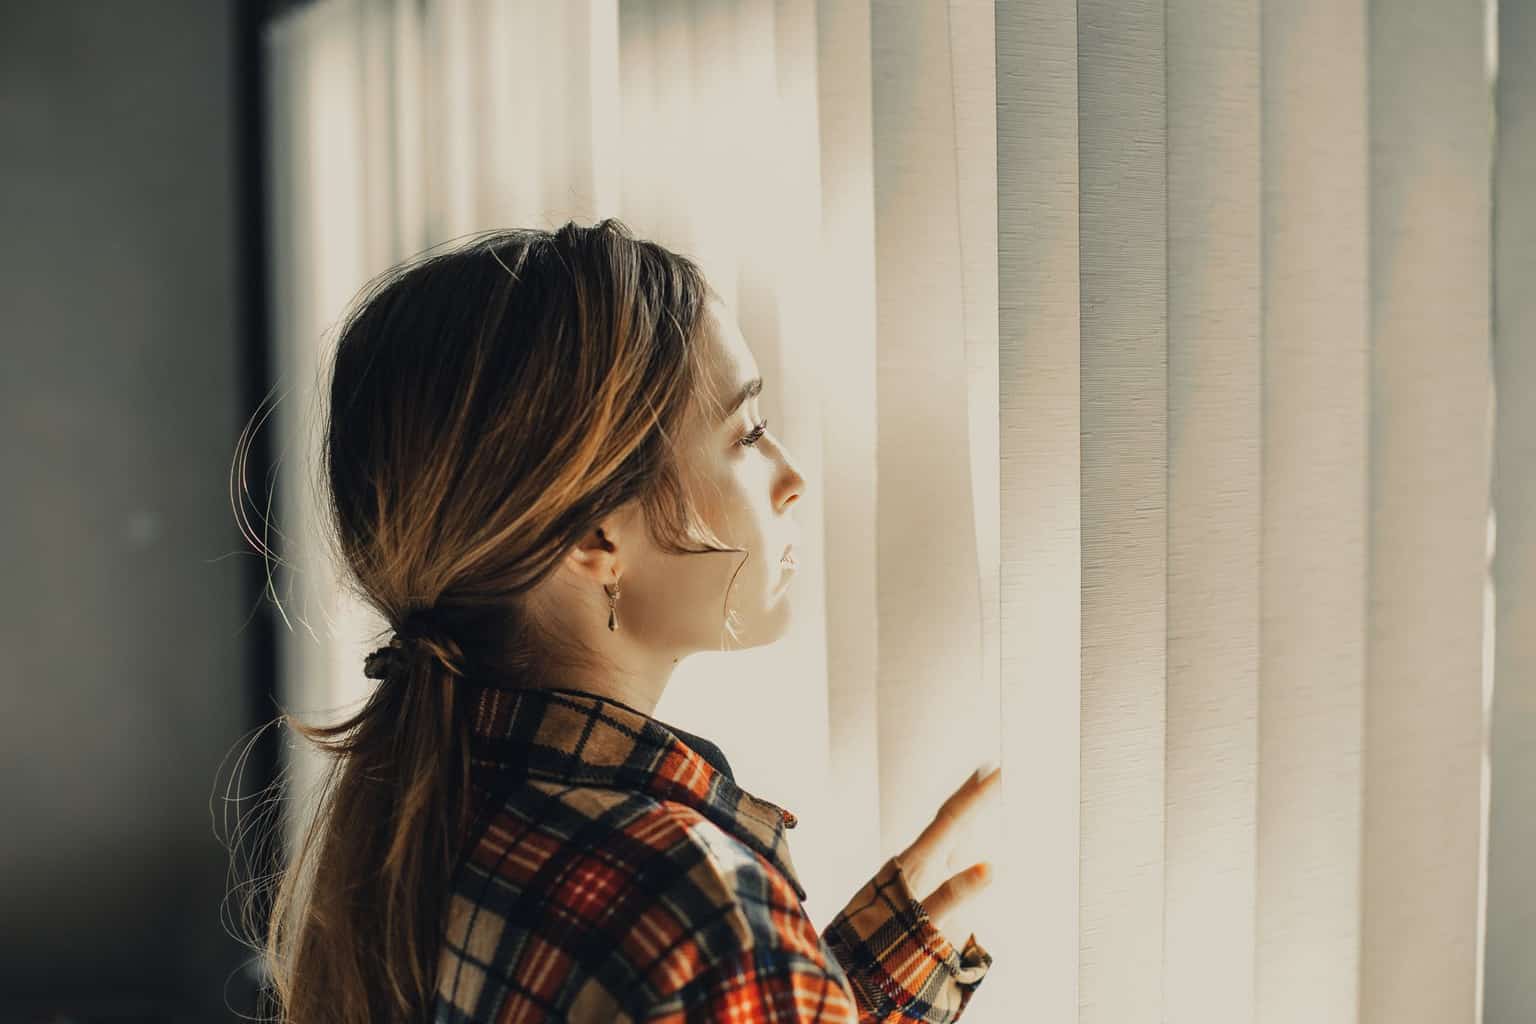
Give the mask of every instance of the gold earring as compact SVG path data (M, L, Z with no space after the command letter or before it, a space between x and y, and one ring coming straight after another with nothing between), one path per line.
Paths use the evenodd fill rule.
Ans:
M618 584L617 583L610 585L604 583L604 588L608 595L610 605L609 612L608 627L611 631L616 630L617 626L616 611L615 604L620 592Z

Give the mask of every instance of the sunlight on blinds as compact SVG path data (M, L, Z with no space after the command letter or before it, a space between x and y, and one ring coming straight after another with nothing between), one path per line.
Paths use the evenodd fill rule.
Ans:
M983 1022L1405 1021L1511 1020L1536 1003L1528 973L1532 885L1530 640L1532 454L1529 268L1536 257L1529 182L1536 179L1532 63L1506 57L1536 47L1531 6L1308 0L1049 0L1025 4L907 0L581 0L569 2L319 2L277 19L268 35L273 272L284 472L312 473L314 378L326 331L367 277L412 254L484 228L621 218L638 233L695 257L732 308L768 382L761 405L811 481L795 517L805 536L792 635L772 649L696 655L681 666L656 714L718 742L747 788L795 812L794 851L818 926L925 825L941 800L986 756L1004 763L1002 802L954 866L993 859L995 883L968 924L996 962L965 1014ZM296 564L283 670L300 705L332 708L362 696L362 640L374 625L339 594L312 530L319 512L292 486L276 516Z

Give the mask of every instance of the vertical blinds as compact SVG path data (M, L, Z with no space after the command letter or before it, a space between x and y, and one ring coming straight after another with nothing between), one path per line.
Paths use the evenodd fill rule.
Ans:
M273 263L286 472L306 466L317 362L328 327L367 277L418 251L480 229L621 217L639 233L695 255L732 306L770 384L763 407L809 476L795 631L777 650L690 658L657 712L721 743L743 783L801 816L794 842L813 920L823 923L884 857L906 845L980 756L1001 753L1007 785L969 848L999 868L973 924L996 965L966 1013L970 1021L1504 1021L1536 1008L1532 955L1536 702L1530 694L1536 467L1530 268L1536 264L1536 80L1529 60L1506 56L1493 80L1485 9L1443 0L1043 0L1027 3L907 0L584 0L573 2L319 2L278 19L268 32ZM320 559L316 508L292 485L275 517L305 577L285 577L294 624L284 652L292 705L330 708L359 697L367 617L348 603ZM1536 52L1536 13L1504 2L1496 36L1506 55Z
M1077 906L1026 882L1062 936L1077 928L1075 971L1042 970L1031 978L1057 1020L1468 1020L1475 1014L1490 363L1490 102L1481 11L1449 3L1168 3L998 6L999 265L1003 369L1004 702L1037 710L1041 675L1081 659L1080 707L1051 703L1051 721L1007 737L1007 754L1058 779L1079 771L1076 808L1033 800L1050 845L1034 866L1059 871L1076 815ZM1035 591L1064 589L1072 570L1045 558L1065 534L1082 558L1078 637L1041 615ZM1047 532L1037 472L1078 459L1078 518ZM1050 408L1049 452L1041 456L1040 408ZM1071 479L1051 481L1050 498L1065 498Z

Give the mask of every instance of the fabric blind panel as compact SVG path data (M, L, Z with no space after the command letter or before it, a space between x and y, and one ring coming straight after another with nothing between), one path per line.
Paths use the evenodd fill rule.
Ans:
M1066 1022L1078 1020L1082 731L1079 679L1082 661L1083 512L1080 485L1081 412L1078 58L1077 5L1073 0L1045 0L1041 3L996 5L997 200L1001 506L1001 639L1003 760L1006 780L999 806L1005 840L1000 847L996 897L1022 922L987 936L996 963L984 986L1007 985L998 1006L1021 1008L1038 1021Z
M1000 741L998 718L1000 703L1000 482L998 300L996 88L996 29L994 7L983 2L951 5L949 24L950 88L954 122L954 158L958 205L954 212L962 289L960 313L965 345L967 436L979 607L980 677L956 681L954 686L982 708L975 719L984 724L969 758L994 754ZM962 773L973 766L960 764Z
M1363 698L1365 673L1369 375L1369 225L1366 7L1361 0L1303 0L1293 4L1264 3L1262 10L1263 312L1261 648L1258 738L1255 1020L1268 1024L1301 1020L1354 1021L1358 1001Z
M817 4L816 23L818 53L837 57L817 61L817 122L821 150L820 205L825 287L816 334L828 340L818 354L817 365L827 381L828 399L823 406L823 541L830 582L837 571L837 585L825 587L829 773L843 798L837 814L841 834L829 861L829 889L852 893L868 878L868 864L881 862L878 644L879 640L876 560L878 500L876 469L877 421L875 232L870 6L857 0Z
M418 195L426 202L428 245L504 224L552 228L568 219L593 220L601 202L616 200L612 163L617 115L617 16L613 0L577 0L559 5L503 3L498 0L427 0L418 15L421 50L416 69L419 101L430 119L419 140L427 169Z
M1083 0L1078 4L1081 318L1082 712L1080 1022L1119 1022L1153 1016L1162 999L1164 877L1165 695L1167 559L1167 369L1165 56L1162 3L1155 0Z
M1483 605L1489 488L1491 102L1485 71L1483 19L1469 5L1451 0L1423 0L1415 4L1372 4L1369 8L1371 361L1368 643L1362 746L1364 787L1360 1019L1429 1023L1467 1018L1476 1005L1483 719Z
M1491 701L1484 997L1482 1019L1492 1024L1531 1017L1536 1001L1536 839L1536 673L1536 479L1536 296L1530 286L1536 255L1536 64L1536 5L1507 1L1498 5L1497 132L1493 184L1495 423L1493 501L1496 526L1491 567L1495 595L1494 664Z
M996 350L990 322L971 322L964 314L967 296L988 300L977 278L996 275L991 235L967 236L964 227L985 228L987 217L962 221L959 215L972 195L989 212L995 197L995 165L990 146L977 146L976 135L996 133L990 116L959 121L956 82L966 82L971 110L995 108L990 72L963 78L956 65L991 60L994 28L991 11L974 5L967 11L909 0L871 5L871 18L876 294L878 436L875 447L879 499L876 523L880 843L887 856L911 842L981 758L996 751L998 698L985 665L987 606L981 589L996 580L995 563L983 574L977 526L997 536L995 488L977 488L972 431L977 378L996 388L990 361L973 364L970 337ZM995 392L982 419L995 438ZM962 944L970 923L952 926Z
M1262 195L1259 4L1256 0L1167 0L1167 115L1168 518L1163 1012L1170 1021L1253 1021L1258 755L1260 545L1262 533Z

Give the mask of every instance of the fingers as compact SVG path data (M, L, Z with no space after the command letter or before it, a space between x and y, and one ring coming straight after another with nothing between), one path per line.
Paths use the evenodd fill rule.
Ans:
M999 765L983 776L979 770L974 773L942 804L937 816L957 820L965 818L977 803L996 788L1000 782L1002 769Z
M931 922L942 931L945 924L959 907L990 884L992 880L991 865L987 862L981 862L955 875L941 885L921 902Z
M974 772L940 807L933 820L907 849L901 853L901 860L915 884L926 884L934 874L950 865L939 862L939 856L952 847L959 833L967 827L981 803L997 790L1001 782L1001 766L983 775Z

